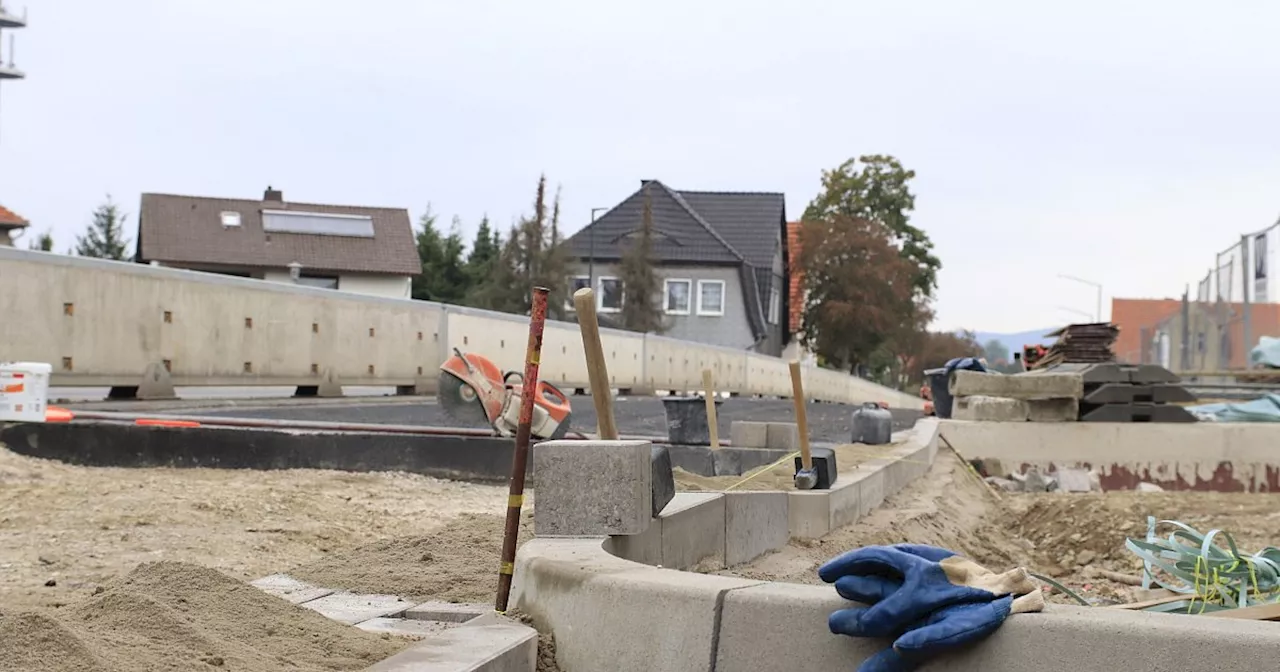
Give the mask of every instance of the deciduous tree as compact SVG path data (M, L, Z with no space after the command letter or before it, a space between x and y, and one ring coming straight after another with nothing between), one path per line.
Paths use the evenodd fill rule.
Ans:
M916 268L892 243L891 234L886 226L868 219L834 214L804 222L801 239L801 256L806 294L802 340L805 346L831 367L853 371L871 364L872 355L895 336L918 324L921 313L913 282Z
M656 272L657 260L654 251L653 220L650 188L647 183L644 187L641 221L639 229L627 238L627 246L620 259L620 277L623 287L623 301L620 317L624 329L643 333L660 333L665 331L662 306L662 283Z
M129 257L127 250L130 244L124 232L126 215L121 212L108 195L107 200L94 211L92 222L88 225L85 234L76 238L75 254L81 256L123 261Z
M916 172L904 168L895 157L884 155L865 155L845 162L833 170L822 172L822 191L809 205L804 214L804 220L816 220L839 216L876 222L887 228L892 244L899 249L901 255L914 265L913 286L923 299L931 298L937 286L937 274L942 262L933 254L933 244L925 232L910 223L910 214L914 209L915 197L909 185Z

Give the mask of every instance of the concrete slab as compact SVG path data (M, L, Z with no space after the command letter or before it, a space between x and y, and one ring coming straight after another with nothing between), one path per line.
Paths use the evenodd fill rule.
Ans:
M1083 395L1083 376L1078 373L1026 373L1009 375L956 370L950 381L949 388L953 397L978 396L1002 397L1026 400L1039 399L1074 398L1079 400Z
M724 493L725 519L725 541L724 564L730 567L746 563L766 553L786 546L789 541L789 498L786 492L728 492Z
M678 493L661 515L662 557L661 566L674 569L689 569L701 563L718 569L724 566L725 558L726 511L724 495L719 493Z
M534 672L537 659L537 631L524 625L509 623L470 627L456 627L443 631L396 655L368 668L366 672Z
M274 574L249 583L270 594L280 597L294 604L300 604L333 594L334 590L315 586L292 578L283 574Z
M1065 398L1063 399L1038 400L1028 401L1028 420L1032 422L1076 422L1079 418L1079 399Z
M560 440L540 443L532 453L537 503L534 512L535 534L549 536L581 536L643 533L652 521L652 481L651 444L647 441L610 441Z
M768 423L762 422L732 421L731 426L731 445L735 447L752 448L768 448Z
M412 607L404 612L403 617L407 619L416 619L462 623L469 621L479 616L493 611L493 605L466 603L454 603L434 601L429 601Z
M1024 422L1028 419L1029 411L1026 401L1010 398L979 395L957 397L953 405L952 417L957 420L995 422Z
M370 632L387 634L412 639L421 639L444 631L450 628L461 626L460 622L454 622L418 619L396 618L375 618L355 624L356 628Z
M393 595L344 593L333 594L303 603L300 606L316 611L333 620L352 625L375 618L398 615L415 604Z

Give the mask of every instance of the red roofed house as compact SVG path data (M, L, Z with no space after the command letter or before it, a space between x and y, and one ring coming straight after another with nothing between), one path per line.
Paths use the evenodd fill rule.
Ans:
M20 231L29 225L29 222L6 208L0 205L0 246L13 246L12 231Z

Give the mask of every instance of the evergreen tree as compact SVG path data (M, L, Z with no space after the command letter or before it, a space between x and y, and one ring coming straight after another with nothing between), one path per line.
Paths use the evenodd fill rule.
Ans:
M448 236L442 236L436 227L437 216L428 207L420 220L420 229L415 236L417 249L423 272L412 280L412 298L420 300L427 300L445 303L461 303L469 288L470 284L463 259L464 246L462 241L460 220L455 216Z
M28 249L38 251L43 251L50 252L53 250L54 242L50 231L46 231L33 238L28 244Z
M543 286L550 290L548 301L549 312L553 318L563 317L566 291L565 282L568 261L567 252L559 231L560 200L558 191L552 206L549 218L546 205L546 175L540 177L535 197L533 213L523 218L512 228L495 261L491 271L472 294L472 304L487 309L518 314L527 314L530 309L531 290L535 286Z
M644 333L660 333L665 330L661 300L662 283L655 271L657 262L653 247L653 227L651 198L648 184L644 187L641 226L637 232L629 236L629 244L620 261L620 272L623 288L623 303L620 317L624 329Z
M83 236L77 236L75 254L80 256L123 261L127 259L128 240L124 234L124 224L126 217L112 201L108 194L106 202L98 207L93 214L93 219Z
M466 261L467 270L473 285L478 284L486 278L492 270L492 266L499 255L501 250L500 237L497 231L492 229L486 215L480 224Z

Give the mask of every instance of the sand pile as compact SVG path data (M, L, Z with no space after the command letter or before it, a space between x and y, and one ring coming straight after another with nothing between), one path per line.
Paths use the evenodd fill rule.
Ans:
M99 590L95 595L53 611L0 615L0 669L28 672L58 672L69 670L92 672L136 672L228 669L240 672L273 672L284 669L302 672L362 669L397 652L408 643L361 631L294 605L208 568L176 561L142 564L126 576Z
M734 490L748 491L794 490L794 458L788 458L772 466L763 467L741 476L719 476L711 477L695 474L679 468L673 470L678 491L723 491L732 486ZM871 460L888 457L889 452L908 439L910 430L895 433L890 445L839 444L834 446L837 468L842 472L851 470L857 465Z
M497 515L464 514L451 520L447 526L427 535L399 537L377 541L300 566L286 572L292 577L318 586L360 592L398 595L404 597L456 602L490 603L495 596L505 518ZM520 542L533 538L532 512L527 510L521 523Z

